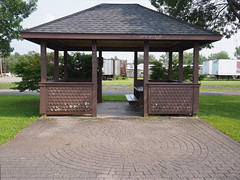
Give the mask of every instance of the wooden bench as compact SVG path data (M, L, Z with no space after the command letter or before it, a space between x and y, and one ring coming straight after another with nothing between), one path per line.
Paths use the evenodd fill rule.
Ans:
M135 90L139 92L143 92L143 87L134 87Z
M128 102L131 103L132 103L136 102L137 104L138 100L135 96L134 94L126 94L125 96Z

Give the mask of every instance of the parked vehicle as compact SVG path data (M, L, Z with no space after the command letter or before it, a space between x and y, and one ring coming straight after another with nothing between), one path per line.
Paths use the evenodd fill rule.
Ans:
M103 60L103 79L105 79L114 78L116 75L124 77L127 77L127 60Z
M218 78L228 77L233 77L234 79L240 77L240 60L221 59L220 59L218 60L212 60L203 62L203 74L205 75L214 76Z

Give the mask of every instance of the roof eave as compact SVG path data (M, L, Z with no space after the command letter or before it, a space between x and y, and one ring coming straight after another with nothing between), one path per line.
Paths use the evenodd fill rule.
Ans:
M211 34L207 35L203 34L190 34L186 35L178 34L130 34L108 34L104 33L104 34L97 33L91 34L81 33L56 33L30 32L22 31L21 34L21 38L26 39L73 39L80 40L78 39L87 40L138 40L180 40L201 41L209 41L213 42L216 41L221 40L222 36L221 35Z

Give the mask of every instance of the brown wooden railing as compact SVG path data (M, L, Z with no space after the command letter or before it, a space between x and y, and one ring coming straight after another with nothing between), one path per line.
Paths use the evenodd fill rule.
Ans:
M169 82L150 82L146 85L148 85L148 97L147 101L148 107L148 114L175 114L190 115L197 114L199 110L199 90L200 84L187 83Z
M40 114L55 115L75 115L88 114L92 114L93 110L93 83L89 82L47 82L43 83L39 83L41 93L40 94Z

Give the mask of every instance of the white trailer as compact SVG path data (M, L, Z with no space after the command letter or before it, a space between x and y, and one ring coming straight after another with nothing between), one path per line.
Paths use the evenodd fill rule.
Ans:
M240 77L240 60L221 59L217 60L205 61L203 64L203 73L209 75L213 75L217 77L217 78L222 77L228 77L232 76L234 78Z
M103 70L102 68L104 79L110 78L114 78L115 75L118 75L126 77L127 75L127 60L103 60Z
M209 61L204 61L203 63L203 67L202 74L205 75L211 75L212 73L212 66L213 60Z

